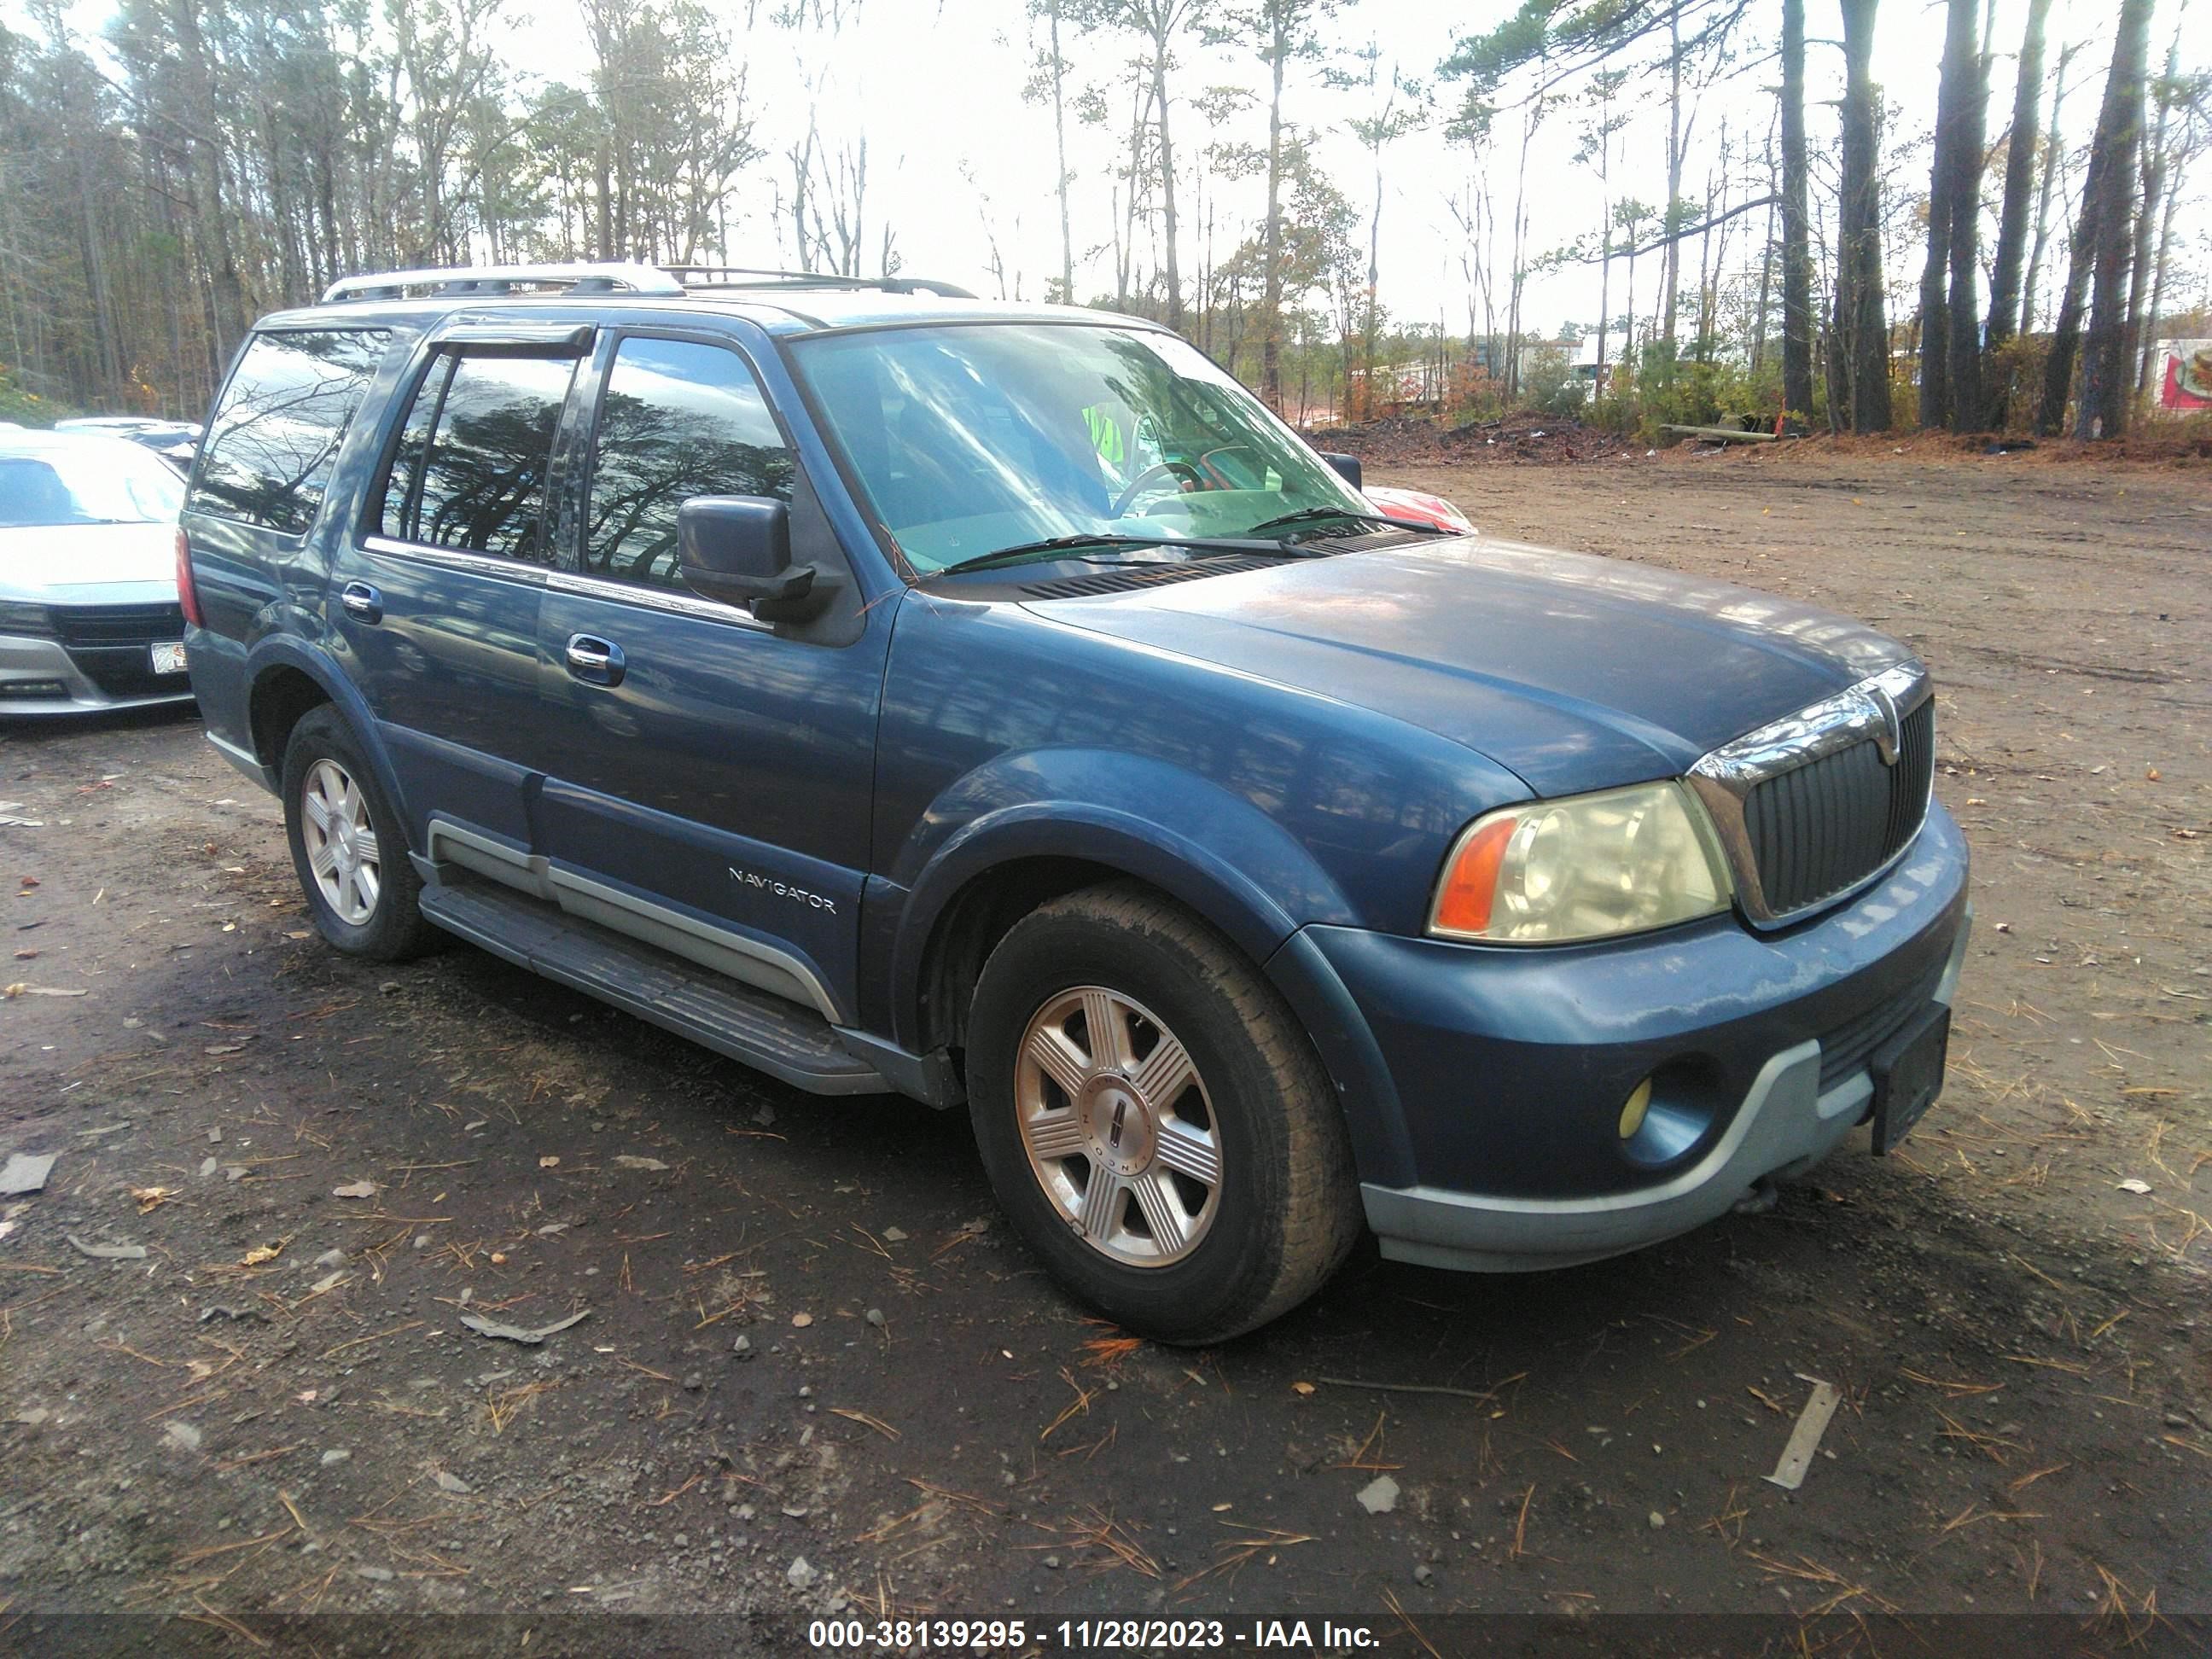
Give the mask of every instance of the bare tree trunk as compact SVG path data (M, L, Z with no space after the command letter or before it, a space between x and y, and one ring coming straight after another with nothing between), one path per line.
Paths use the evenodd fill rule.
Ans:
M1593 385L1593 398L1602 395L1605 387L1610 322L1609 301L1610 265L1613 256L1611 240L1613 203L1609 188L1609 165L1611 134L1607 130L1609 106L1601 116L1601 301L1595 372Z
M1771 198L1767 207L1765 232L1761 246L1759 289L1755 314L1754 334L1751 361L1754 374L1763 367L1766 345L1770 306L1775 262L1776 205ZM1769 175L1775 173L1772 131L1769 132L1766 150Z
M1671 370L1676 341L1677 308L1680 264L1680 242L1677 207L1680 199L1684 149L1681 132L1681 47L1680 33L1681 0L1670 0L1668 23L1670 44L1669 129L1667 159L1668 191L1663 222L1668 234L1664 266L1664 310L1663 338Z
M2046 20L2053 0L2031 0L2020 57L1985 341L1991 357L2021 327L2022 271L2029 228L2030 194L2033 185ZM1984 424L1999 428L2006 419L2005 380L1995 372L1992 362L1984 415Z
M246 325L244 290L227 230L221 158L213 133L202 130L187 140L193 238L207 265L211 287L212 325L211 356L226 361L233 345L243 336ZM170 0L170 19L179 50L185 103L202 120L212 119L217 104L195 0Z
M1506 388L1510 399L1519 396L1521 307L1527 271L1524 258L1525 236L1528 226L1526 203L1526 180L1529 148L1540 118L1541 100L1533 102L1524 121L1516 176L1516 187L1511 246L1511 261L1506 347L1507 359Z
M1948 338L1938 346L1948 353L1951 398L1948 419L1954 430L1966 432L1979 428L1983 410L1980 328L1976 296L1979 270L1980 185L1986 162L1985 134L1989 58L1976 42L1972 0L1953 0L1966 12L1967 56L1964 64L1961 106L1958 109L1952 159L1954 175L1949 194L1949 289L1947 300Z
M2087 335L2082 344L2083 379L2075 430L2078 438L2117 438L2126 430L2130 380L2125 309L2127 274L2132 246L2131 225L2137 155L2141 146L2148 31L2154 0L2122 0L2113 57L2077 239L2077 248L2086 243L2094 258ZM2055 370L2062 354L2055 346L2052 356ZM2054 384L2063 402L2064 386L2054 379Z
M2082 314L2094 263L2093 207L2101 186L2106 161L2100 144L2093 143L2086 170L2082 205L2070 242L2067 273L2052 330L2052 343L2045 364L2045 380L2038 410L2037 430L2046 436L2063 431L2079 350ZM2099 134L2101 138L2104 125L2100 118Z
M1136 230L1145 127L1145 106L1149 99L1149 88L1133 99L1131 121L1128 195L1122 222L1124 230L1117 250L1117 306L1126 311L1129 302L1136 252Z
M1920 285L1918 420L1923 428L1939 428L1950 423L1953 398L1948 347L1950 335L1947 278L1953 264L1951 244L1958 217L1954 198L1963 173L1958 158L1965 136L1965 107L1974 49L1974 0L1948 0L1932 156L1926 255Z
M1073 287L1073 252L1069 175L1066 158L1064 99L1065 60L1061 52L1060 28L1060 0L1046 0L1049 32L1048 44L1052 58L1052 85L1057 164L1056 184L1062 243L1062 302L1070 305L1077 303Z
M1164 27L1155 34L1152 63L1153 94L1157 116L1164 239L1164 273L1166 289L1166 321L1169 327L1180 331L1184 322L1177 249L1178 218L1166 72L1168 35Z
M1877 131L1870 61L1878 0L1842 0L1847 86L1843 106L1838 267L1832 361L1843 373L1832 372L1829 398L1833 409L1842 387L1852 431L1887 431L1892 424L1887 331L1881 266Z
M1636 362L1636 346L1634 331L1636 325L1635 287L1637 240L1632 225L1627 259L1626 291L1626 322L1621 365L1630 377L1629 384L1632 391L1635 385Z
M2062 159L2062 121L2068 70L2080 46L2076 42L2062 46L2057 69L2039 190L2037 207L2028 260L2021 293L2020 332L2033 332L2039 306L2042 268L2050 234L2050 211Z
M2182 192L2178 182L2175 188L2166 192L2154 262L2154 275L2147 316L2148 324L2140 338L2140 365L2136 386L2139 398L2148 392L2154 363L2158 361L2158 321L2162 313L2176 209Z
M1264 228L1261 375L1262 392L1270 405L1280 412L1281 397L1279 365L1282 291L1281 252L1282 97L1290 44L1285 16L1279 10L1272 18L1275 31L1270 44L1271 90L1269 109L1267 216Z
M1784 400L1787 410L1809 420L1813 404L1813 337L1814 331L1810 273L1808 187L1804 104L1804 0L1784 0L1782 131L1782 253Z
M2130 388L2139 394L2147 378L2148 366L2142 348L2146 331L2144 306L2149 284L2154 217L2160 214L2166 187L2167 167L2166 139L2172 98L2167 91L2179 78L2179 43L2177 39L2167 56L2155 127L2141 160L2142 192L2133 231L2130 273L2126 312L2127 362L2136 368Z

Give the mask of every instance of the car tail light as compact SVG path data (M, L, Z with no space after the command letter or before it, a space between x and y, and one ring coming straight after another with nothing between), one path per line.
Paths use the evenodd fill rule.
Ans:
M176 536L176 583L179 599L184 617L188 625L198 628L204 626L201 608L198 599L191 562L191 550L186 532L180 528Z

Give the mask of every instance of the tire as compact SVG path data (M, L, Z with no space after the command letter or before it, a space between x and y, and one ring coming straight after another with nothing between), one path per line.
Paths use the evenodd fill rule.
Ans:
M442 936L418 909L421 882L411 866L403 826L379 785L349 726L335 708L325 703L302 715L288 737L281 770L285 821L292 859L316 927L328 943L345 955L395 963L431 950Z
M1056 900L1017 923L985 963L971 1008L966 1054L971 1119L995 1194L1014 1227L1066 1289L1131 1332L1177 1346L1214 1344L1264 1324L1315 1293L1345 1258L1362 1226L1350 1145L1334 1090L1296 1018L1258 971L1218 932L1170 901L1135 884L1110 884Z

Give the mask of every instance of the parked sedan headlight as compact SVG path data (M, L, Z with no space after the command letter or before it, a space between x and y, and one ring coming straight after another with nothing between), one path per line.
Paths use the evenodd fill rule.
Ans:
M1502 809L1477 820L1460 836L1446 861L1430 915L1430 933L1453 939L1535 944L1562 943L1644 931L1717 913L1732 902L1728 872L1704 810L1679 782L1666 781Z
M54 633L47 608L44 605L17 601L0 601L0 635L25 635L49 637Z

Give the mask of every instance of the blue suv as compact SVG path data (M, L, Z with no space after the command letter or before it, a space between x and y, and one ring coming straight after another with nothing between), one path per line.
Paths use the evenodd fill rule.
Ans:
M1064 1285L1127 1328L1174 1342L1217 1341L1277 1316L1319 1287L1366 1227L1392 1259L1508 1271L1593 1261L1694 1228L1819 1160L1858 1124L1887 1152L1937 1095L1966 924L1967 848L1932 793L1933 699L1923 666L1894 641L1789 599L1377 516L1346 458L1323 458L1175 333L1132 318L978 301L929 283L587 264L392 273L350 280L253 330L216 403L183 514L179 572L191 683L221 751L282 799L294 860L319 932L343 952L394 961L452 933L809 1091L963 1104L1006 1214Z

